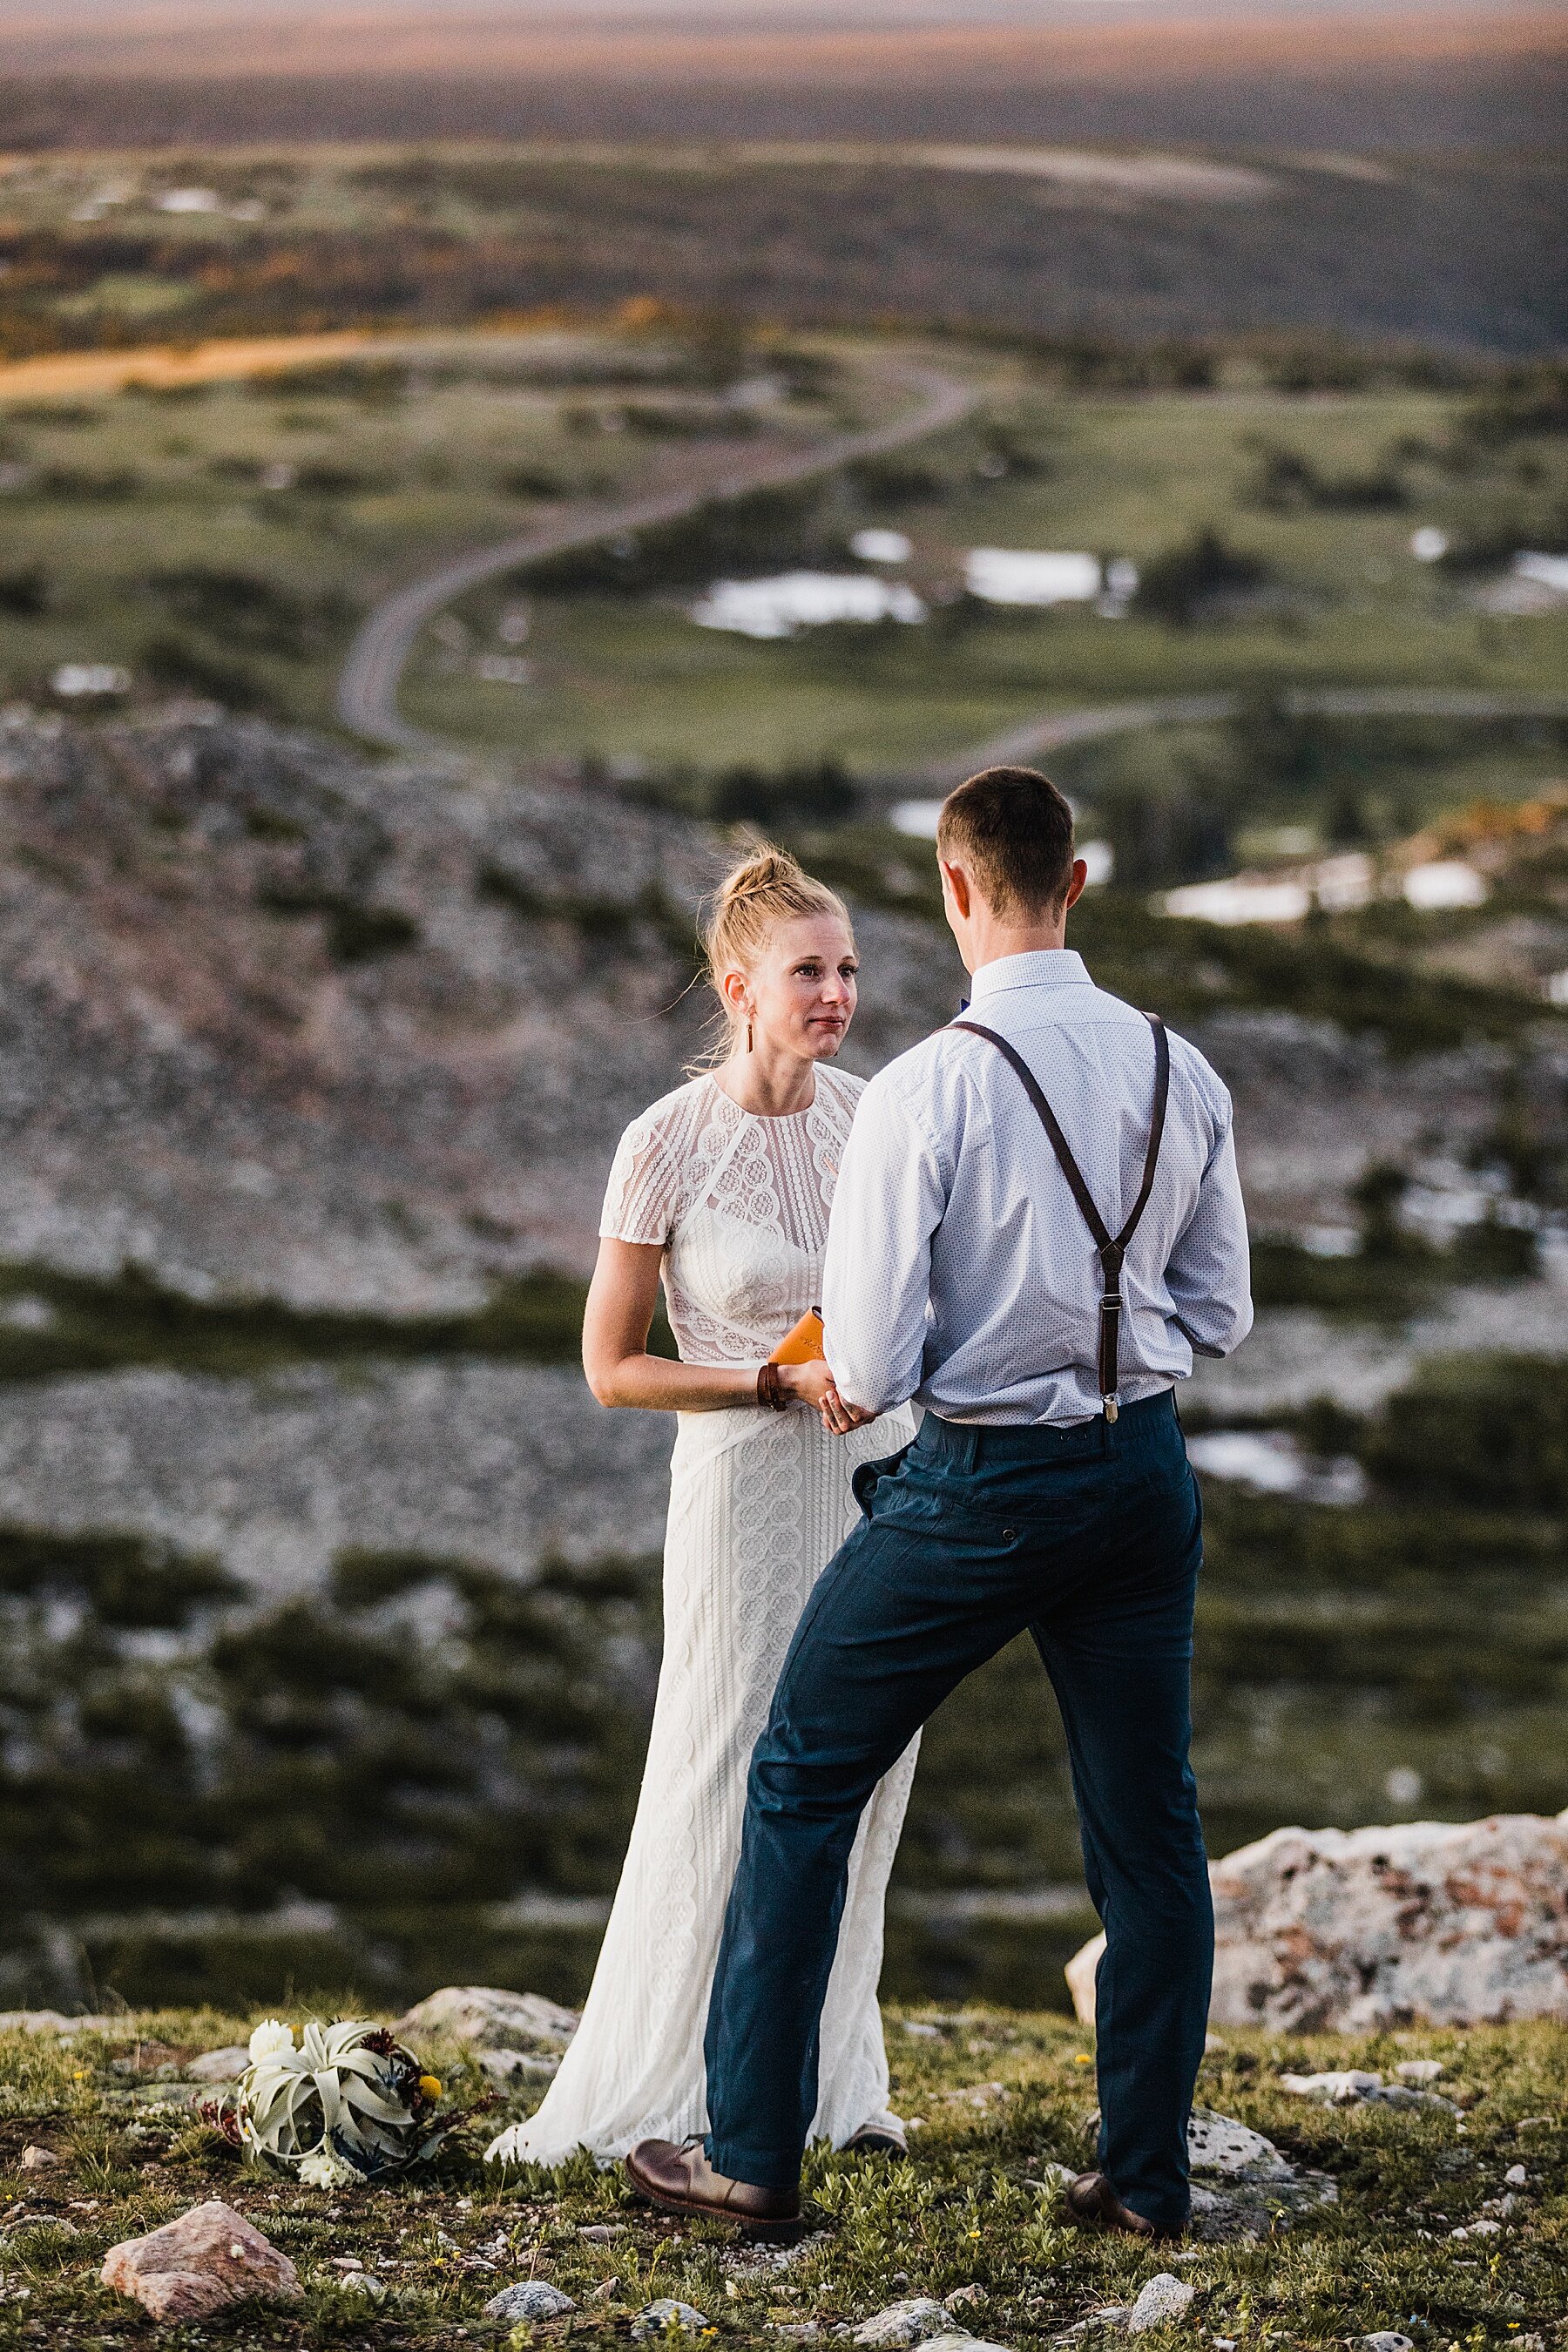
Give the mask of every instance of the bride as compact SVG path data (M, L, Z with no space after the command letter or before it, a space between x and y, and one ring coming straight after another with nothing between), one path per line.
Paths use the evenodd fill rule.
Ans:
M823 1362L767 1367L769 1353L819 1297L829 1205L862 1082L832 1067L856 1008L856 949L844 904L784 853L761 846L737 865L717 893L705 935L709 975L727 1019L728 1050L716 1065L658 1102L625 1132L611 1171L584 1331L584 1366L601 1403L678 1412L664 1567L665 1646L646 1771L626 1863L580 2026L539 2112L497 2137L487 2157L557 2165L583 2146L606 2162L649 2137L680 2140L707 2128L702 2040L722 1920L739 1852L747 1769L789 1642L811 1587L854 1520L850 1475L860 1461L896 1451L913 1434L907 1409L855 1430ZM878 2000L884 1897L916 1761L913 1745L878 1789L861 1822L822 2026L815 2137L833 2145L902 2148L902 2125L887 2111L889 2079ZM661 1274L679 1363L646 1351Z

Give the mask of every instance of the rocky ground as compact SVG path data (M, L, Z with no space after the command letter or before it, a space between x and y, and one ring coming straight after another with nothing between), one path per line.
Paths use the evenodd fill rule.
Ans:
M345 1544L465 1559L526 1576L545 1558L591 1559L609 1553L656 1554L662 1547L672 1423L664 1415L607 1412L595 1404L576 1370L468 1360L451 1363L288 1368L258 1381L216 1381L153 1369L79 1381L0 1385L0 1487L6 1518L62 1532L90 1527L132 1529L192 1551L215 1553L254 1591L270 1596L318 1586Z
M1088 2160L1094 2101L1091 2045L1070 2021L1010 2012L936 2009L889 2021L896 2104L914 2123L910 2159L812 2158L810 2234L791 2250L743 2249L719 2225L666 2222L630 2203L619 2177L581 2161L560 2175L484 2167L479 2152L500 2123L538 2103L541 2074L462 2126L425 2171L373 2188L320 2189L250 2166L195 2112L245 2053L198 2059L244 2041L249 2021L208 2011L93 2020L63 2037L0 2021L0 2346L115 2352L148 2345L332 2347L347 2352L565 2341L942 2343L945 2352L1110 2345L1131 2334L1238 2352L1318 2352L1369 2341L1382 2352L1568 2344L1568 2045L1561 2027L1409 2030L1356 2038L1227 2032L1210 2041L1194 2131L1196 2229L1187 2244L1149 2250L1068 2227L1059 2181ZM241 2215L294 2266L301 2292L285 2301L243 2303L195 2325L161 2326L99 2278L108 2250L216 2199ZM496 2051L410 2024L403 2029L457 2107L495 2097ZM1441 2096L1411 2105L1363 2095L1348 2105L1289 2090L1283 2077L1436 2082Z

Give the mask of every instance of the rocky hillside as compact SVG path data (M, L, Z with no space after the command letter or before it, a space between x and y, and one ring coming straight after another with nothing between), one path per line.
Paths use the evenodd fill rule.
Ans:
M700 1050L707 1003L690 986L696 905L716 869L715 844L697 829L577 784L459 786L437 772L370 768L318 740L195 713L89 730L51 719L13 719L0 733L0 1055L5 1150L0 1173L0 1256L110 1274L132 1262L177 1290L256 1294L386 1314L477 1305L485 1280L543 1263L580 1271L590 1263L605 1171L618 1130ZM871 1067L947 1014L960 975L922 927L870 915L858 1061Z
M275 1297L294 1306L406 1315L478 1306L487 1283L543 1264L580 1274L590 1265L605 1169L619 1129L700 1050L708 1001L692 984L694 915L722 849L716 835L563 775L532 783L468 782L406 766L374 768L321 740L195 709L97 728L9 713L0 733L0 1258L110 1276L132 1263L176 1292ZM1259 1231L1343 1216L1345 1194L1369 1157L1464 1156L1493 1122L1506 1055L1484 1045L1394 1059L1380 1043L1291 1013L1289 971L1277 976L1279 1010L1218 1011L1186 1021L1234 1087L1248 1192ZM869 1071L950 1014L963 981L946 933L921 916L862 908L862 1008L847 1058Z

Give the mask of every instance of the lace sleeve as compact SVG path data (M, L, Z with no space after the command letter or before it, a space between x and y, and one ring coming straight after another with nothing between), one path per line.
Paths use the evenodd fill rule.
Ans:
M656 1107L628 1126L617 1148L608 1181L599 1228L601 1237L648 1244L667 1244L674 1221L679 1175L679 1159Z

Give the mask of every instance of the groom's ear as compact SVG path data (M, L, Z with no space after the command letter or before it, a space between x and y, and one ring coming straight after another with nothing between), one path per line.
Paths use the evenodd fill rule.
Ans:
M967 919L971 911L971 891L969 878L962 866L953 865L939 856L939 867L944 889L954 910L961 919Z

